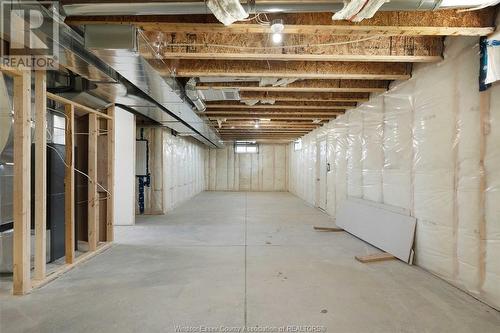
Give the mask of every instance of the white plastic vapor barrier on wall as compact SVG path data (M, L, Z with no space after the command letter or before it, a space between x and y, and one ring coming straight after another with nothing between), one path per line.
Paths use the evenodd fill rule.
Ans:
M317 156L316 153L316 132L313 134L308 134L302 138L302 149L298 151L294 151L293 143L292 145L290 145L291 156L290 165L291 163L290 178L289 191L311 203L315 203L316 163ZM324 130L320 133L324 135Z
M416 65L411 80L395 83L388 92L378 95L302 138L302 149L296 152L290 144L290 191L314 205L318 205L316 171L318 167L316 152L319 140L326 136L330 170L325 180L327 189L327 212L334 216L347 197L354 197L404 208L417 220L415 243L415 263L495 307L500 309L500 198L500 86L494 85L488 92L478 93L479 56L478 39L460 37L446 39L445 59L441 63Z
M168 130L164 130L163 135L163 184L164 192L163 196L164 202L164 211L168 212L184 201L203 191L205 187L205 180L204 173L205 147L188 137L173 136Z
M169 129L161 128L145 128L143 132L143 138L149 142L149 171L151 175L151 183L149 187L145 187L145 214L163 214L167 213L184 201L199 193L205 189L205 183L204 164L206 148L190 137L173 136ZM137 137L140 138L141 129L137 128ZM138 184L136 180L136 202L138 201L137 192ZM138 214L138 208L136 203L136 214Z
M490 89L491 98L489 118L489 125L486 129L486 140L485 144L486 148L484 164L486 179L484 223L484 241L481 242L480 251L484 251L484 255L479 257L485 261L479 263L485 268L484 275L484 281L482 284L482 290L488 300L492 302L499 307L500 293L500 220L500 153L499 149L500 135L500 86L497 85Z
M362 106L363 127L361 140L362 144L362 178L363 198L369 200L377 202L382 202L382 174L384 158L383 144L384 123L383 125L384 116L383 107L384 97L376 97Z
M226 143L225 147L221 149L208 149L205 159L205 175L207 178L207 189L211 191L288 191L288 156L287 145L283 144L259 144L258 153L236 153L232 143Z
M334 140L334 145L333 152L334 150L333 162L329 168L334 171L335 195L335 201L333 205L335 207L334 212L338 211L339 208L347 198L347 164L348 128L348 118L345 114L337 118L332 129ZM328 192L331 186L327 186L327 190ZM327 206L332 206L328 201Z
M363 117L361 109L355 109L347 112L348 119L347 152L347 178L348 192L349 196L360 198L363 198L362 179L362 147L363 125Z
M411 174L413 169L412 165L413 153L412 155L413 139L412 135L413 119L413 115L412 111L413 105L411 95L415 86L409 82L400 85L391 90L392 93L384 95L384 111L389 110L391 112L384 112L383 135L383 142L384 164L382 172L382 184L383 202L387 204L404 208L409 210L412 205L412 179Z

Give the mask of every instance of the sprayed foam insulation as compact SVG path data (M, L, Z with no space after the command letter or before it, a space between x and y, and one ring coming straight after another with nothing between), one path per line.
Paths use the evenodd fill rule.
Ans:
M321 137L328 135L328 162L331 166L327 181L327 212L333 216L346 197L355 197L400 207L409 211L417 220L415 247L416 264L437 275L496 308L500 308L500 226L500 152L498 145L500 137L500 88L497 84L481 96L478 90L479 52L476 38L447 38L445 60L438 64L416 66L413 76L410 80L394 84L390 91L373 97L368 101L302 138L302 149L296 152L290 144L290 191L312 204L316 204L316 144ZM480 101L487 97L484 107L480 108ZM484 174L481 170L481 161L484 157Z
M233 143L226 143L225 147L221 149L210 149L207 153L205 161L206 166L207 188L211 191L288 191L288 152L287 145L283 144L259 144L259 148L258 153L235 153Z

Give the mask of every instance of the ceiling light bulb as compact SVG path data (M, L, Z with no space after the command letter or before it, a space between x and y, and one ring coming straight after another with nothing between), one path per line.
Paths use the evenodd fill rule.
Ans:
M259 123L255 123L255 128L259 128Z
M282 33L284 29L284 24L282 19L276 19L271 22L271 32L274 33Z
M282 35L279 33L274 33L272 36L273 43L278 44L282 42Z

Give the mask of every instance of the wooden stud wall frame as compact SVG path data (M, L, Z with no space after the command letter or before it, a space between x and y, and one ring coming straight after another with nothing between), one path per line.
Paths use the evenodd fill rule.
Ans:
M33 157L36 163L35 178L35 194L34 217L35 245L34 250L35 264L32 277L31 268L31 157L31 92L32 70L12 68L0 64L0 72L13 78L14 82L13 102L14 112L14 170L13 193L14 215L13 246L13 295L23 295L29 293L32 289L40 287L53 280L74 267L109 248L113 239L113 221L114 217L113 202L114 167L114 106L107 109L106 114L46 91L46 71L34 71L35 95L35 153ZM63 106L66 120L65 142L66 146L65 205L65 264L47 273L46 256L46 225L47 179L46 158L47 140L46 131L47 99L54 101ZM74 246L75 242L75 165L74 145L75 129L75 115L81 116L89 115L89 172L88 176L89 188L88 218L89 242L89 250L76 257ZM99 214L99 197L97 191L97 156L98 152L97 139L99 135L107 135L106 179L108 186L106 200L106 233L104 242L99 242L98 228ZM105 119L107 129L99 134L99 119Z

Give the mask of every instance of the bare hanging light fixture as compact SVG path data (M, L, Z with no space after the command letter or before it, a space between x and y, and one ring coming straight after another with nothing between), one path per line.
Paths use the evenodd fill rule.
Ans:
M284 24L282 19L276 19L271 22L271 27L272 37L273 43L278 44L282 42L282 33L284 29Z

